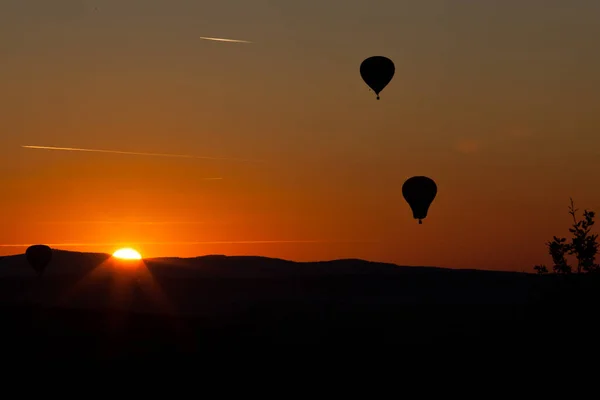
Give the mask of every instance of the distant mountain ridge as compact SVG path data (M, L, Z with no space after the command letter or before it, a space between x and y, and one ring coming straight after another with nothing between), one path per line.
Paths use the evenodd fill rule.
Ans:
M378 262L352 258L302 262L262 256L230 256L219 254L213 254L187 258L177 257L164 257L148 258L143 260L150 271L160 275L194 275L201 276L205 273L224 273L247 277L292 276L300 275L305 276L330 275L366 275L374 274L393 275L411 273L468 273L521 275L526 274L521 272L480 270L474 269L456 269L428 266L403 266L391 263ZM47 276L84 272L97 266L113 257L106 253L99 253L77 252L55 249L53 259L45 272ZM4 276L36 276L28 265L24 254L0 257L0 278ZM164 268L168 264L168 271Z
M451 305L515 305L538 304L567 299L571 301L600 302L599 282L592 277L580 279L512 272L403 266L355 259L346 259L312 262L300 262L257 256L208 255L191 258L165 257L131 261L115 259L105 253L84 253L56 250L43 276L38 277L22 255L7 256L0 261L0 303L11 305L36 304L48 307L99 309L115 308L131 311L185 315L208 315L218 319L231 314L244 315L250 309L275 310L283 315L293 309L303 313L320 313L330 310L377 313L406 306L425 305L440 307Z

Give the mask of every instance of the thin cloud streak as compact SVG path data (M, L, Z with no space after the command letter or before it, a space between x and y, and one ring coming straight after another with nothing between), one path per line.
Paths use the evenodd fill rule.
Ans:
M222 42L237 43L252 43L254 42L243 40L230 39L222 38L204 37L200 37L200 39L205 40Z
M194 245L217 244L316 244L353 243L357 244L378 243L371 241L331 241L309 240L291 240L287 241L283 240L274 240L270 241L267 240L263 241L202 241L180 242L129 242L125 241L121 242L105 243L44 243L48 246L55 247L91 247L144 245ZM0 244L0 247L8 248L11 247L28 247L37 243L30 243L28 244Z
M180 158L197 159L217 160L234 161L257 162L263 162L260 160L243 159L233 158L225 158L211 157L177 154L157 153L135 152L113 150L97 149L74 148L68 147L40 146L28 145L21 145L22 148L44 150L67 151L91 152L102 153L145 156L168 157ZM223 178L205 178L208 179L217 180Z
M80 221L74 220L76 221L36 221L37 224L56 224L65 225L88 224L96 224L100 225L107 224L115 224L138 225L190 225L211 224L220 223L222 222L214 221L210 222L204 221L129 221L125 220L121 221L99 220L94 221L92 220L87 221L85 220Z

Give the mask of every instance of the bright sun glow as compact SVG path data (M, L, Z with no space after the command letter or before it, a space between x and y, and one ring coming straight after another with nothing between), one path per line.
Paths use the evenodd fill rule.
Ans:
M139 252L131 248L123 248L118 250L113 253L113 257L122 259L133 260L138 260L142 258Z

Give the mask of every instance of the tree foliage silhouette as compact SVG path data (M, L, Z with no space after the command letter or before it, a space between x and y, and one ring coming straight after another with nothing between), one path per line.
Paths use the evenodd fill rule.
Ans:
M553 272L556 274L571 274L573 270L572 266L568 264L567 256L574 256L577 262L576 269L577 274L586 273L600 272L600 266L595 261L598 250L599 244L597 240L599 234L591 234L591 230L594 223L595 211L584 210L583 219L577 220L575 207L572 199L570 199L571 203L569 213L572 217L574 222L569 231L573 236L568 243L566 238L561 238L554 236L552 241L546 243L553 261ZM539 274L547 274L549 271L545 265L538 265L533 268Z

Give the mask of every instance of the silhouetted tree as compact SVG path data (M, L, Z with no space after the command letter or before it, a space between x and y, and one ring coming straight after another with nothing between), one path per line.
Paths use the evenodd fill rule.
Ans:
M571 199L570 213L574 221L573 227L569 231L574 235L568 246L568 254L576 256L577 262L577 272L595 272L599 269L599 265L595 263L595 260L598 249L597 234L590 234L591 228L594 224L595 212L584 210L583 219L578 222L575 214L577 210L574 207L573 200Z
M541 275L549 273L548 272L548 270L546 266L544 265L536 265L538 266L534 266L534 271L535 269L537 273Z
M554 236L552 241L546 243L549 249L549 253L551 256L554 264L553 269L554 273L559 274L570 274L572 270L571 266L567 263L566 256L569 251L569 244L566 243L567 238L559 238Z
M591 228L594 224L595 213L592 211L584 210L583 219L578 221L575 214L578 210L574 208L574 204L571 198L571 204L569 209L569 213L573 218L574 222L569 231L574 235L568 243L566 238L561 238L554 236L552 241L546 243L553 261L553 271L557 274L572 274L572 269L567 260L567 255L574 255L577 260L577 274L583 273L600 272L600 266L594 262L600 245L597 241L598 234L591 234ZM534 267L538 274L547 274L548 270L545 265L539 265Z

